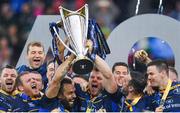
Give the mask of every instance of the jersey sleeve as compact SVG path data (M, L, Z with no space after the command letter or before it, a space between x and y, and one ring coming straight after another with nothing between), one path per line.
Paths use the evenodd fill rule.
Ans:
M40 101L40 106L41 106L39 110L39 112L49 112L56 108L58 108L58 98L51 98L51 99L46 96L46 95L43 95L42 99Z

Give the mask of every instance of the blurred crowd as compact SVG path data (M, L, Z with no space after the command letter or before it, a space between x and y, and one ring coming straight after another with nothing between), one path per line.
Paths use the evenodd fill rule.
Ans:
M95 18L101 27L106 37L108 37L109 33L120 23L129 18L135 15L135 10L137 1L135 0L78 0L1 0L0 3L0 66L3 66L7 64L11 64L15 66L18 60L22 50L24 46L32 27L35 20L38 15L52 15L59 14L59 9L57 8L61 5L66 8L72 10L76 10L82 6L86 3L88 3L89 7L90 18ZM163 5L164 7L163 14L168 15L180 21L180 0L163 0ZM148 0L142 1L139 7L139 14L150 13L157 13L159 2L159 0Z

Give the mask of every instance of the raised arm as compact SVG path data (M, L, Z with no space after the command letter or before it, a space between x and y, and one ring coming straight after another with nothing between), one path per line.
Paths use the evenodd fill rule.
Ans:
M102 58L97 55L96 54L95 63L95 64L99 71L103 74L104 78L103 81L103 85L106 91L110 93L115 93L117 90L117 85L114 78L113 74L110 67L108 65Z
M76 56L72 55L70 56L58 67L52 80L49 84L49 85L45 93L48 98L53 98L57 96L60 86L61 81L64 77L69 69L72 61L73 61L75 57Z

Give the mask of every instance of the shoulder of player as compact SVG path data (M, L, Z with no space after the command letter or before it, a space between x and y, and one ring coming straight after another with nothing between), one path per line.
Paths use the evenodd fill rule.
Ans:
M20 73L24 71L28 71L29 69L29 67L25 65L22 65L17 68L16 69L18 73Z
M172 90L176 89L180 87L180 81L176 81L178 82L172 82L172 84L170 90Z

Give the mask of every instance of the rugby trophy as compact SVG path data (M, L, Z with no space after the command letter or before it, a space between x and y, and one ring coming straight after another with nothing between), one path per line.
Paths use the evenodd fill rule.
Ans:
M64 42L59 35L56 27L53 27L53 29L57 37L61 42L67 49L69 51L75 55L76 55L76 59L73 61L72 68L73 72L77 74L87 74L92 71L94 65L92 60L87 57L88 49L87 47L86 49L86 44L88 28L88 5L86 4L81 8L76 11L73 11L66 9L61 6L59 8L61 19L61 20L56 23L58 27L59 28L63 29L63 30L65 33L65 37L68 38L69 44L69 46L64 43Z

